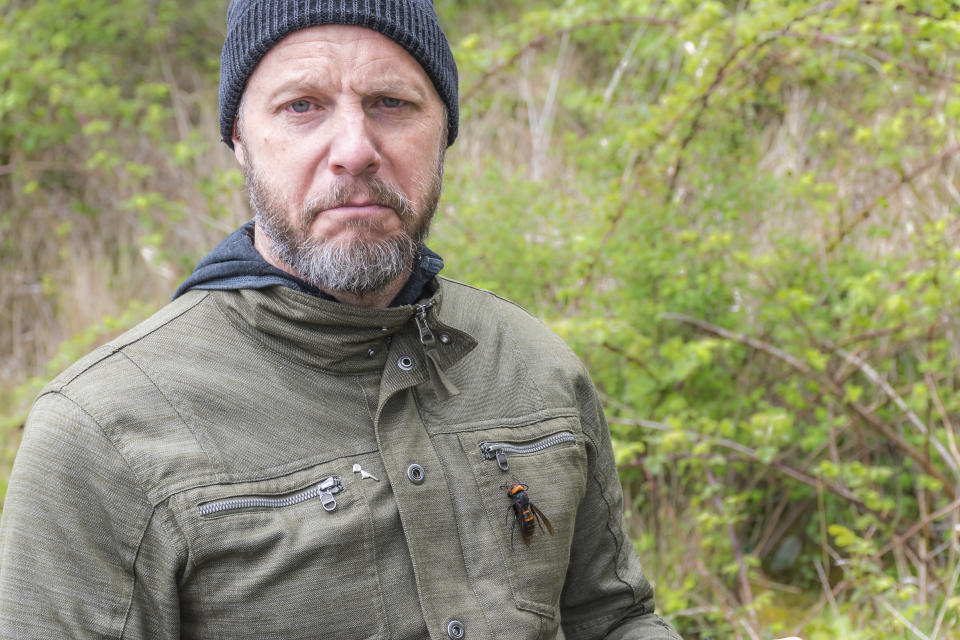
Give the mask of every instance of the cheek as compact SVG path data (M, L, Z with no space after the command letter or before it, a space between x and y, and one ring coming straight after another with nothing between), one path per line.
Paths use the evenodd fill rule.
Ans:
M400 155L401 161L398 168L402 173L405 189L410 196L416 195L422 199L433 184L439 161L439 140L434 146L433 141L410 146Z
M301 202L314 186L316 164L309 158L297 154L295 149L292 153L287 146L280 146L257 163L261 171L268 172L272 179L272 182L288 201Z

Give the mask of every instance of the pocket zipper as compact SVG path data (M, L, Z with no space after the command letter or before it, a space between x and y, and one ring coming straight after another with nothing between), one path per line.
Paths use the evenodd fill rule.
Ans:
M317 484L296 492L279 496L241 496L217 500L199 505L198 510L200 516L207 516L227 511L250 508L263 508L272 509L292 506L313 499L320 498L323 509L329 512L334 510L337 505L334 495L344 489L343 485L339 476L330 476Z
M576 442L576 437L572 432L564 431L524 444L519 444L500 442L482 442L479 446L485 459L490 460L496 459L499 468L505 472L509 470L509 462L507 458L507 453L518 455L528 455L537 453L556 445Z

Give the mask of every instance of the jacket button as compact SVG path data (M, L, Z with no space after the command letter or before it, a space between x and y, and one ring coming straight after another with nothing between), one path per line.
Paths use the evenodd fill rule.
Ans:
M414 463L409 465L406 472L409 480L415 485L419 485L424 482L425 474L424 468L419 463Z
M376 349L372 347L368 349L367 353L367 357L369 358L373 358L376 354Z
M460 621L454 619L449 622L447 626L447 635L453 640L459 640L465 637L465 629L463 625Z
M451 344L452 340L451 336L447 333L441 333L439 336L439 340L442 344L446 345Z
M415 362L413 358L409 356L405 355L400 357L397 361L397 365L401 370L406 371L410 371L415 367Z

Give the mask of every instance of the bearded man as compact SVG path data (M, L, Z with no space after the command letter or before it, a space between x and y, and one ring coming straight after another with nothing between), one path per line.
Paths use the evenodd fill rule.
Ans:
M220 85L221 133L244 171L255 216L204 259L167 306L141 325L82 359L50 384L35 403L12 475L0 533L0 636L7 638L297 638L363 639L678 638L653 611L653 596L621 519L622 498L605 421L588 374L568 348L526 312L492 294L437 276L444 262L423 245L440 192L444 151L458 136L457 71L432 5L425 0L234 0L229 6Z

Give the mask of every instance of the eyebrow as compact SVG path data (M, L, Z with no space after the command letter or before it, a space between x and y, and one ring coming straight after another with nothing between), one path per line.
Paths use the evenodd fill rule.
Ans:
M394 77L383 80L373 80L368 83L363 82L359 83L361 87L366 93L388 95L392 94L405 95L413 94L415 98L423 100L425 95L421 87L414 83L408 82L404 82L398 78Z
M418 83L405 81L401 78L394 76L367 80L361 80L357 82L358 87L362 93L373 95L389 95L410 96L421 101L426 99L426 92ZM285 94L296 94L307 92L330 83L320 74L307 72L297 74L281 84L269 93L267 97L268 101L274 101Z

